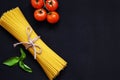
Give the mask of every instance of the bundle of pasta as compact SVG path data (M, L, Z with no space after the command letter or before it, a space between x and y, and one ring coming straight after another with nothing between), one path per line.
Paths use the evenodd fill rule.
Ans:
M34 31L30 25L27 21L19 8L20 7L17 7L13 9L4 13L1 17L0 21L0 25L15 37L20 43L15 44L14 46L15 46L19 44L23 44L30 52L34 57L37 61L42 67L49 79L52 80L58 75L60 71L64 69L64 68L67 64L68 63L59 56L44 43Z

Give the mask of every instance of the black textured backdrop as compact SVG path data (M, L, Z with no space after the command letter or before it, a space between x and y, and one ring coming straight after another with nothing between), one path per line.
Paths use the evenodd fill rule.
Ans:
M19 6L23 12L25 16L34 29L38 35L41 35L42 40L51 48L58 54L68 62L68 65L55 80L120 80L120 35L120 1L118 0L58 0L59 2L59 6L58 13L59 11L61 17L59 23L54 25L51 25L46 22L38 22L34 19L33 14L34 10L31 6L30 4L30 0L0 0L0 16L4 12L8 10L17 6ZM1 27L0 28L0 80L48 80L47 76L45 74L39 64L34 60L32 55L26 50L27 57L25 61L26 64L30 66L33 70L33 73L27 73L23 71L17 66L10 68L2 64L2 62L8 58L13 56L20 55L19 48L24 46L19 46L15 48L13 48L12 44L17 42L17 40L13 37L5 30Z

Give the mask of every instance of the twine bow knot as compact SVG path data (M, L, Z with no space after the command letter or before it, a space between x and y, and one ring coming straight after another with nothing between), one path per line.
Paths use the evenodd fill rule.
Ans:
M34 43L41 37L39 36L38 36L33 39L30 38L32 32L32 28L28 27L27 26L26 33L28 38L28 42L21 42L13 44L14 47L16 47L16 46L21 44L25 45L26 50L27 49L31 47L32 47L32 48L34 51L34 59L36 59L36 53L41 53L42 51L41 47L38 45ZM40 51L36 51L36 46L39 50Z

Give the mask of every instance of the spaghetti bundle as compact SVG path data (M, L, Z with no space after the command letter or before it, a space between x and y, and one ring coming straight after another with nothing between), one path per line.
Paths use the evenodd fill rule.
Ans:
M28 35L26 35L26 29L29 27L32 31L29 37L33 40L36 36L37 38L37 34L34 31L30 25L27 21L19 8L20 7L17 7L13 9L8 11L3 14L0 20L0 25L16 38L19 42L28 42ZM42 50L40 54L36 54L36 59L37 61L41 66L50 80L52 80L58 75L60 71L64 69L64 68L67 64L68 63L59 56L52 50L39 38L39 39L34 42L35 45L39 45L41 50ZM34 52L35 54L35 52L33 48L33 47L30 47L27 49L29 50L31 54L35 56ZM38 52L39 50L39 48L35 46L34 47L35 48ZM23 44L24 46L26 45L24 44Z

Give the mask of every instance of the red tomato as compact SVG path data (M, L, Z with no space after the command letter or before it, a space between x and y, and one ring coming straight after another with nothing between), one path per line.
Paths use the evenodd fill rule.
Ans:
M35 10L34 14L34 18L38 21L44 21L46 19L47 15L47 13L45 9L39 9Z
M59 21L59 17L60 18L58 13L54 11L53 12L49 12L47 15L47 21L52 24L57 23Z
M43 7L44 3L44 1L42 0L31 0L31 3L33 7L38 9L39 7L39 9Z
M46 5L45 3L47 10L51 11L55 11L58 7L58 1L56 0L46 0Z

